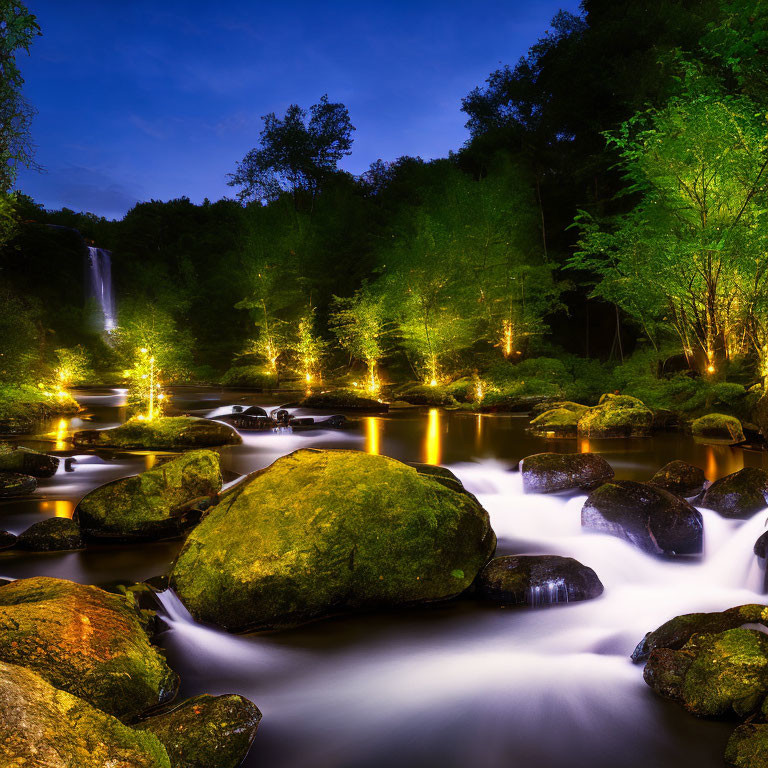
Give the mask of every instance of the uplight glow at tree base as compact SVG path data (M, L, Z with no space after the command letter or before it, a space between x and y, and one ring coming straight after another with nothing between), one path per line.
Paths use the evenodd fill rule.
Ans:
M124 371L129 383L128 402L132 417L140 421L153 421L161 417L166 403L166 396L162 389L161 372L153 353L148 347L143 347L138 350L135 364L132 369Z

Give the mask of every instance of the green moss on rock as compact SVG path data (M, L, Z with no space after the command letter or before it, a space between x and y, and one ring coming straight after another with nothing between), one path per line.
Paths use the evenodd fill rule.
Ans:
M682 497L687 498L694 496L702 491L706 483L706 477L702 469L680 460L673 460L657 471L650 480L650 484Z
M131 539L129 538L156 538L181 533L191 522L196 522L200 515L198 510L214 501L222 485L218 453L202 449L181 455L136 476L119 479L98 488L86 495L77 506L75 517L84 533L90 537Z
M654 419L652 411L648 408L638 399L630 396L606 394L601 397L598 405L583 413L578 422L578 435L587 438L643 437L649 436L652 431Z
M0 471L6 471L19 473L39 478L48 478L54 475L58 467L60 461L57 457L48 455L26 448L5 443L0 443Z
M151 717L136 724L135 728L153 733L165 747L170 759L172 768L238 768L247 754L254 738L262 715L253 703L240 695L224 695L220 696L200 695L182 702L171 710Z
M149 422L145 421L131 420L114 429L81 431L74 434L73 439L74 444L80 447L158 450L170 450L192 448L200 448L238 444L242 442L240 435L231 426L219 421L193 417L164 417Z
M83 548L84 544L81 536L81 532L77 524L69 518L53 517L35 523L18 536L16 546L20 549L39 552L75 550Z
M439 386L434 386L418 384L409 387L403 390L398 393L398 399L413 405L438 407L457 406L457 401L453 394L446 388Z
M745 467L745 468L719 479L707 488L700 502L702 506L716 511L724 517L736 519L747 519L768 506L768 471L755 467Z
M35 478L30 476L17 473L7 472L0 472L0 498L7 498L32 494L37 489L37 482Z
M0 660L30 668L58 688L83 698L95 707L121 718L133 717L154 706L169 700L175 695L178 679L158 650L151 645L132 598L108 593L98 588L55 578L35 577L12 582L0 588Z
M377 413L387 413L389 406L373 398L367 397L357 390L353 389L339 389L310 394L300 402L301 407L320 410L356 410Z
M751 723L738 726L731 736L726 746L725 757L726 765L730 768L765 768L768 764L768 724L756 723Z
M55 687L30 669L0 662L0 765L10 768L106 768L172 768L165 749L153 734L128 727L114 717L101 711L82 699Z
M735 444L743 442L745 438L741 422L733 416L717 413L712 413L701 417L693 421L691 427L692 435L704 442L711 442L727 444Z
M544 412L531 421L531 427L534 431L541 432L553 432L558 436L576 436L578 425L580 418L579 414L571 410L563 408L556 408Z
M286 626L343 610L362 609L449 598L465 590L495 550L495 539L487 514L470 494L456 491L394 459L352 451L299 450L251 476L213 508L189 536L172 571L171 584L194 617L233 630Z

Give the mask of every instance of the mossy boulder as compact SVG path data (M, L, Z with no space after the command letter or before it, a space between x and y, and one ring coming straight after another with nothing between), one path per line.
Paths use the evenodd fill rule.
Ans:
M163 417L150 422L146 421L131 420L117 428L101 430L85 430L74 433L73 440L75 446L89 448L114 448L130 450L169 450L212 447L239 444L243 441L235 429L220 421L194 417L184 416L180 417Z
M99 710L83 699L55 687L32 670L0 661L0 765L10 768L120 768L172 768L165 749L153 734L128 727L116 718Z
M440 481L394 459L353 451L331 450L301 450L277 460L273 465L250 476L213 508L190 534L172 570L171 585L195 618L235 631L291 625L336 612L446 599L465 591L492 555L496 544L487 513L469 493L452 490Z
M531 429L540 433L552 432L554 436L561 437L565 437L576 436L580 417L579 413L563 408L556 408L551 410L548 410L534 418L531 422Z
M591 493L582 507L581 522L584 529L616 536L651 554L666 555L695 555L701 553L703 544L703 522L701 513L683 499L647 483L614 480L604 484Z
M750 723L741 725L735 729L727 744L725 754L725 764L731 768L765 768L768 764L768 724L762 723Z
M60 462L59 458L45 454L26 448L5 443L0 443L0 471L14 472L39 478L49 478L55 474Z
M151 645L138 610L130 596L111 594L97 588L55 578L36 577L15 581L0 587L0 660L30 668L56 687L82 698L103 711L121 718L133 717L156 705L167 702L175 695L178 679L158 650Z
M10 532L4 530L0 530L0 550L7 549L13 547L16 543L17 539L16 535Z
M200 695L185 701L168 711L148 718L136 724L135 729L152 733L164 745L170 759L172 768L238 768L247 754L254 738L261 718L260 710L247 699L238 695Z
M768 606L756 604L747 604L719 612L686 614L673 618L645 636L632 653L632 660L637 663L646 660L655 649L662 648L677 650L683 647L694 634L717 633L751 624L761 624L768 627Z
M72 520L68 518L53 517L35 523L18 536L16 545L19 549L38 552L76 550L83 548L84 544L79 526Z
M137 539L142 538L158 538L177 535L200 519L201 511L215 501L222 486L222 480L218 454L210 450L201 449L183 454L138 475L116 480L93 490L82 499L76 508L74 517L86 536L97 538Z
M0 472L0 499L32 494L37 489L37 482L34 477L17 473L9 472Z
M458 402L450 391L441 386L419 385L410 386L406 389L399 392L398 399L413 405L429 406L434 407L456 406Z
M307 396L298 404L303 408L320 410L352 410L375 413L386 413L389 408L387 404L366 396L356 389L338 389L325 392L313 393Z
M741 422L733 416L716 413L712 413L701 417L693 421L691 425L692 435L703 442L711 442L725 444L735 444L744 442L745 438Z
M717 633L695 634L679 651L660 647L652 652L644 670L644 680L657 694L681 704L689 713L702 717L721 718L736 716L744 718L759 712L768 692L768 635L751 629L736 628Z
M539 606L580 601L596 598L602 594L604 587L594 571L573 558L550 555L531 556L505 556L492 559L479 574L477 581L478 593L484 598L508 605L520 605Z
M749 467L738 471L716 481L706 489L700 501L701 506L714 510L724 517L736 519L747 519L768 506L768 472L758 468Z
M673 460L657 471L650 480L650 484L674 494L685 498L689 498L698 495L703 489L706 483L706 477L702 469L680 460Z
M755 407L753 417L764 439L768 441L768 394L763 394L758 401Z
M545 493L577 489L591 490L614 477L613 470L606 460L594 453L541 453L526 457L521 461L519 466L522 477L523 488L526 493Z
M512 393L491 391L487 393L480 404L476 406L476 410L493 413L498 412L505 412L520 413L529 412L535 407L546 401L552 400L549 396L544 395L517 393Z
M630 396L606 394L601 397L598 405L583 413L578 422L578 435L585 438L647 437L652 433L654 419L652 411L648 408L638 399Z
M542 402L534 406L530 410L531 416L535 418L548 411L553 410L565 410L570 412L579 417L589 410L590 407L582 404L571 401L567 401L548 398Z
M417 462L405 462L406 465L414 468L419 474L427 476L453 490L468 493L456 475L450 470L439 465L434 465Z

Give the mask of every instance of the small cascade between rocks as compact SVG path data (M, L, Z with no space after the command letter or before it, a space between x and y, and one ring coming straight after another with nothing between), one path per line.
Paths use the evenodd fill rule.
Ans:
M88 246L88 262L87 266L88 280L88 288L87 299L97 304L93 319L93 326L108 333L114 330L116 326L115 302L112 282L111 263L111 253L104 249L93 246Z

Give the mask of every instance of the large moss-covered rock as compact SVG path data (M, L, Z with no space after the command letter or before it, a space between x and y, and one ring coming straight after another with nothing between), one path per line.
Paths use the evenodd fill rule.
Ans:
M750 624L761 624L768 627L768 606L756 604L747 604L719 612L686 614L673 618L645 636L632 653L632 660L637 663L646 660L655 649L662 648L677 650L683 647L694 634L716 633Z
M387 413L389 406L372 397L367 397L361 392L354 389L339 389L325 392L314 393L307 396L300 402L301 406L308 409L325 410L355 410L374 413Z
M552 436L561 437L565 437L576 436L578 425L580 418L580 414L568 409L562 408L555 408L544 412L534 418L531 422L531 429L536 432L543 433L552 433Z
M613 478L615 472L605 459L595 453L541 453L526 457L519 464L522 477L524 491L528 493L546 493L580 488L585 490L592 489Z
M30 449L5 443L0 443L0 471L14 472L39 478L47 478L54 475L59 465L59 459Z
M398 392L398 399L413 405L429 406L433 407L450 406L457 406L457 401L451 392L442 386L432 386L421 384L416 384Z
M759 711L768 692L768 636L761 632L749 629L737 628L714 634L695 634L679 651L660 647L652 652L644 671L644 679L656 693L679 703L689 712L697 716L724 718L735 715L745 718Z
M701 499L701 506L714 510L724 517L736 519L746 519L768 506L768 472L759 468L747 467L718 480L708 487Z
M701 513L684 500L650 484L631 481L612 481L599 486L587 499L582 507L581 520L583 528L620 537L650 554L677 555L701 554L703 542L703 523Z
M470 494L450 489L441 482L395 460L353 451L299 450L251 476L213 508L189 536L172 571L171 584L194 617L233 630L286 626L342 610L359 609L449 598L465 590L495 551L495 539L487 513Z
M168 450L211 447L238 444L242 442L240 435L230 426L220 421L193 417L165 417L149 421L131 420L117 428L102 430L86 430L74 433L73 443L78 447L160 450Z
M764 439L768 440L768 393L762 396L758 401L755 407L754 414L754 420L759 428Z
M97 588L59 579L36 577L12 582L0 588L0 660L32 669L58 688L78 696L104 711L122 718L135 716L151 707L170 700L175 695L178 679L157 649L150 644L138 611L129 597L109 593Z
M17 473L9 472L0 472L0 498L7 498L32 494L37 489L37 482L34 477Z
M643 437L649 436L652 431L654 419L652 411L648 408L638 399L630 396L606 394L601 397L598 405L584 413L578 421L578 435L587 438Z
M505 556L495 558L488 563L478 576L477 582L478 592L482 597L508 605L522 605L539 606L588 600L600 596L603 591L603 585L593 570L572 558L550 555L531 556Z
M9 768L172 768L165 749L153 734L128 727L116 718L99 710L84 700L55 687L30 669L0 662L0 765Z
M743 442L745 438L741 422L733 416L716 413L712 413L694 420L691 425L692 434L701 441L728 444L735 444Z
M170 759L172 768L238 768L247 754L254 738L261 718L260 710L247 699L238 695L223 695L219 696L201 695L183 702L171 710L151 717L136 724L135 728L152 732L165 747Z
M219 457L215 452L203 449L183 454L138 475L113 481L92 491L81 500L75 511L75 518L87 537L128 539L137 538L155 538L179 534L189 525L199 519L201 509L211 504L222 487Z
M673 460L657 471L650 480L650 484L682 497L687 498L695 496L702 491L706 483L706 477L702 469L680 460Z
M579 417L589 410L590 407L582 404L571 401L567 401L555 399L548 399L543 402L531 408L530 413L531 417L535 418L550 410L565 410L574 414Z
M52 517L35 523L18 536L16 546L20 549L40 552L73 550L81 549L84 545L79 527L74 521L68 518Z
M766 768L768 764L768 724L760 723L751 723L741 725L735 729L727 744L725 754L725 764L731 768Z

